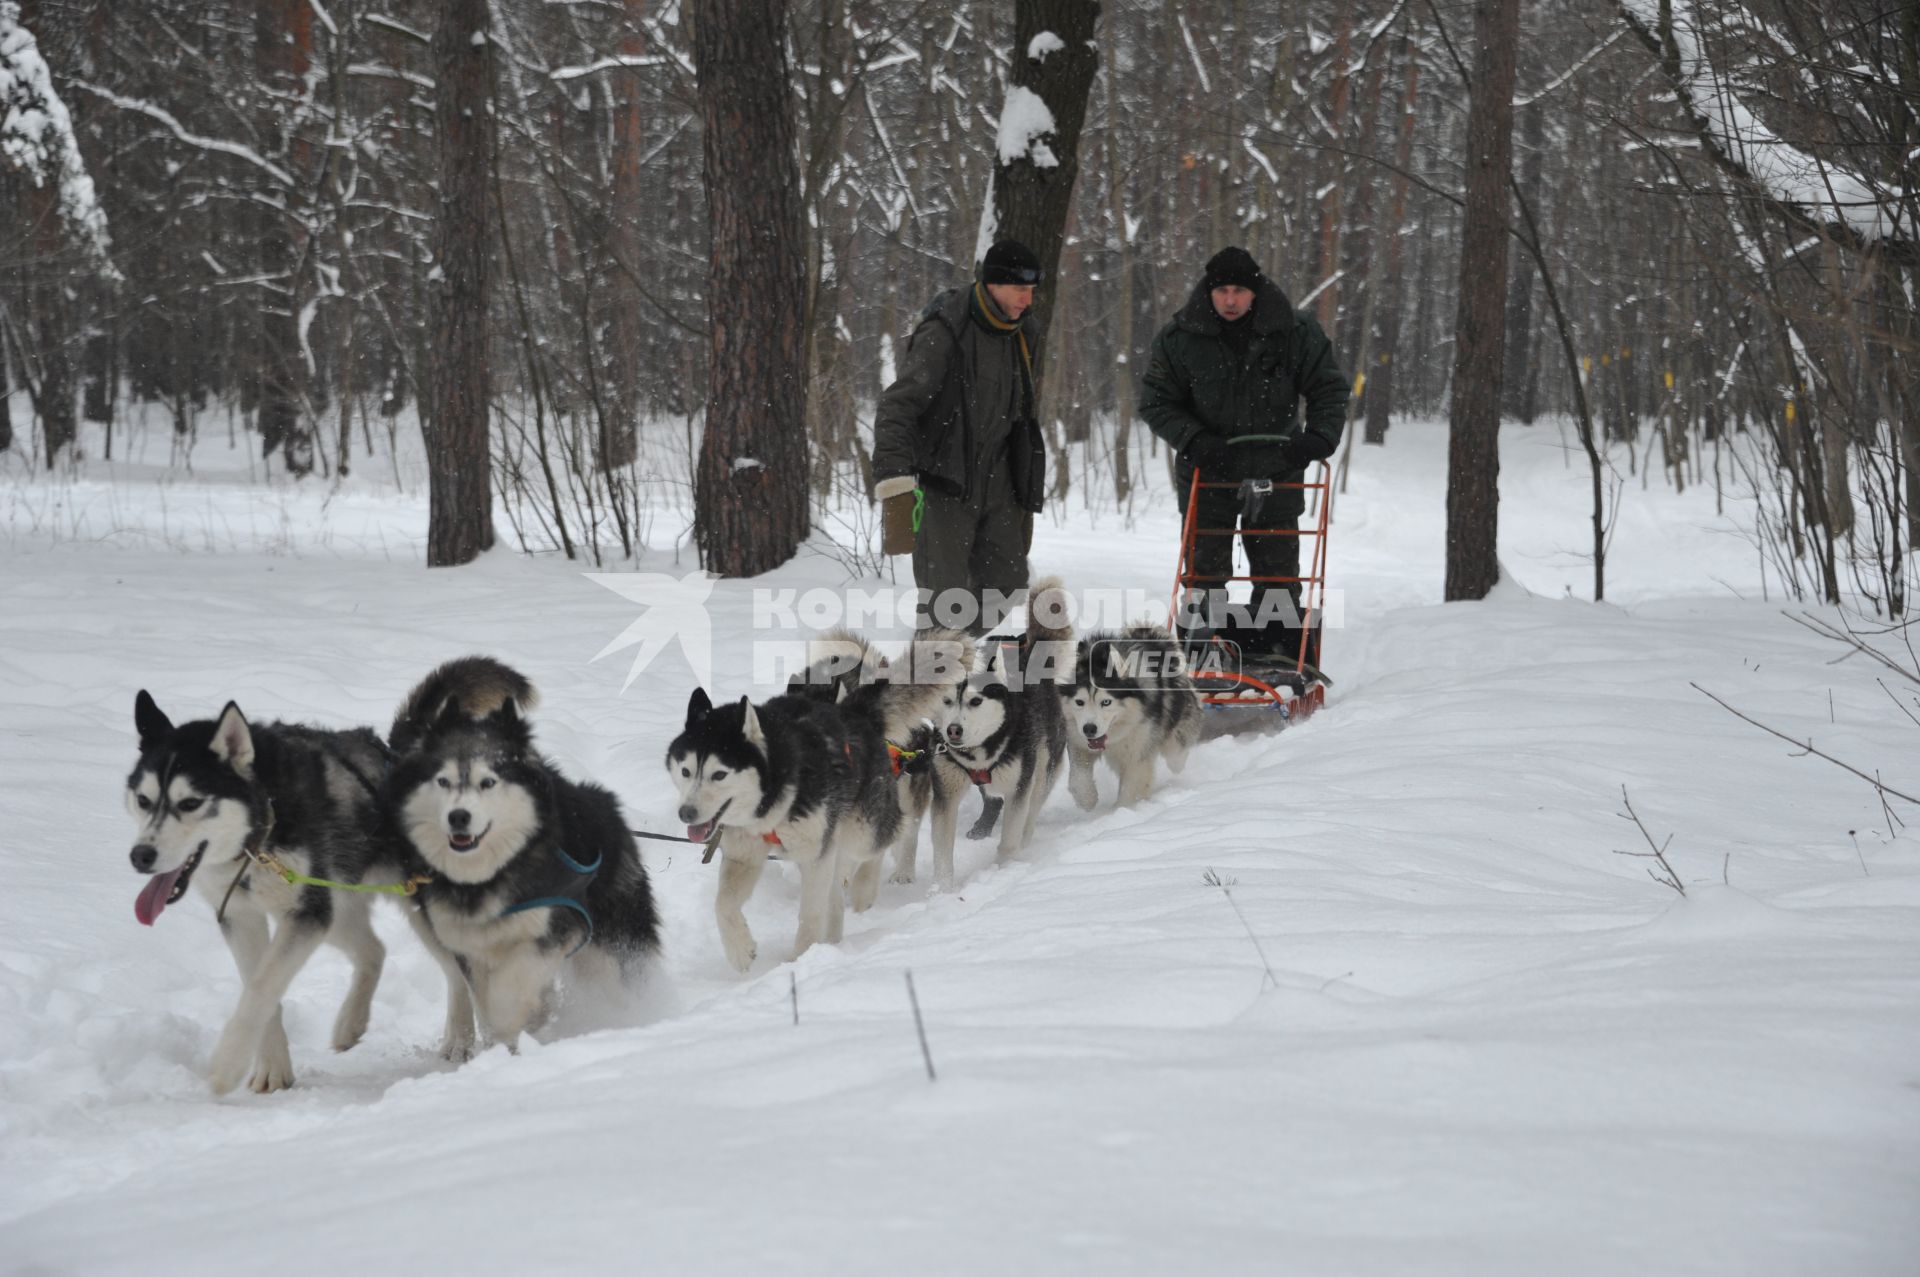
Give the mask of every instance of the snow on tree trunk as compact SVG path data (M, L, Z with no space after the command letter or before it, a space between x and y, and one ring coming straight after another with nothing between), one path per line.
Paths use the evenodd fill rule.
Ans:
M1096 0L1016 0L1014 44L1010 81L999 121L996 158L976 252L976 262L995 239L1012 238L1028 246L1039 258L1045 278L1035 297L1036 363L1044 355L1048 327L1058 290L1057 273L1078 167L1078 144L1098 57L1092 42L1100 7Z
M9 165L23 170L34 187L54 190L53 206L70 239L88 257L94 269L110 277L118 277L109 257L110 242L107 221L83 162L68 109L54 89L51 73L23 16L18 0L0 0L0 153Z

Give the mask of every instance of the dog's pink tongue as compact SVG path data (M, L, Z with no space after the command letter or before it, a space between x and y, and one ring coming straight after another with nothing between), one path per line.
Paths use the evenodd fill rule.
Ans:
M180 869L171 872L154 875L141 890L136 900L135 910L137 920L143 925L151 926L166 906L167 901L180 874Z
M704 842L711 836L715 822L709 821L700 824L687 826L687 836L691 841Z

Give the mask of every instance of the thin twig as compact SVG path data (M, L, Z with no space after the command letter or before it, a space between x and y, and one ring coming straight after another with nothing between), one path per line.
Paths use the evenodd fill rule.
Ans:
M1893 702L1916 726L1920 726L1920 718L1916 718L1912 711L1908 710L1905 705L1900 702L1897 695L1886 685L1883 679L1876 678L1876 682L1885 690Z
M1665 842L1657 845L1631 805L1626 786L1622 785L1622 795L1626 810L1624 817L1632 820L1652 849L1648 852L1637 852L1616 850L1613 854L1618 854L1655 859L1664 873L1664 877L1649 868L1649 875L1653 880L1673 889L1684 898L1686 894L1685 887L1663 854L1671 839L1670 834Z
M1880 780L1814 748L1810 741L1800 741L1760 722L1735 709L1720 698L1695 683L1689 682L1691 686L1737 717L1805 751L1837 765L1884 791L1907 802L1920 806L1920 800L1901 791L1885 786Z
M1906 667L1867 644L1849 630L1839 629L1824 621L1807 613L1796 616L1784 613L1791 620L1814 632L1848 645L1879 662L1891 670L1912 682L1920 683L1920 673Z
M913 1013L916 1030L929 1081L936 1081L937 1078L925 1031L920 1007L911 972L909 969L905 974L905 978Z
M1857 857L1865 876L1871 876L1860 848L1855 830L1849 830L1849 835L1855 848Z
M1231 892L1231 883L1209 867L1202 879L1222 891L1252 942L1261 961L1264 973L1261 989L1263 993L1269 981L1277 991L1280 986L1258 938Z
M792 1024L797 1027L799 1023L797 995L797 976L790 970L790 998L792 1010Z

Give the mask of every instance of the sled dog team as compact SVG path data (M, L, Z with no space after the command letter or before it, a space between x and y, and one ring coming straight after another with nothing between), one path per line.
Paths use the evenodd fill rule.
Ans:
M374 895L393 894L448 981L442 1057L464 1061L480 1043L514 1043L553 1014L560 994L626 988L661 942L649 878L619 802L606 788L569 780L535 749L527 717L539 699L525 677L491 658L464 657L437 668L406 696L387 734L251 721L230 701L216 718L175 725L144 689L134 703L140 756L127 781L127 804L139 827L130 862L145 879L134 912L147 925L194 887L213 910L242 977L242 994L214 1049L208 1076L213 1092L282 1090L294 1077L279 1004L301 967L324 940L348 954L353 974L329 1042L344 1051L363 1037L386 953L369 920ZM1103 757L1117 774L1122 806L1148 795L1159 758L1178 772L1200 732L1200 702L1178 665L1139 657L1168 643L1167 631L1146 625L1074 640L1060 582L1050 577L1031 588L1027 631L1017 642L979 644L961 631L921 630L894 661L858 636L838 631L810 644L808 669L776 697L715 705L697 688L665 760L688 836L720 852L715 920L728 962L744 973L757 951L742 909L774 851L795 863L801 884L795 951L840 939L844 906L872 907L891 851L893 882L914 881L920 827L931 816L934 880L952 889L958 809L969 786L1005 801L998 854L1019 854L1064 766L1070 793L1083 809L1096 805L1095 763Z

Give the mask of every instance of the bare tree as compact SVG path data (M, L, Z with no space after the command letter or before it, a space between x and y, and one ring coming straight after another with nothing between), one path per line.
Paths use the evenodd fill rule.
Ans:
M440 181L437 247L430 303L430 419L425 425L430 467L428 566L451 566L469 562L493 544L488 361L488 176L491 161L489 0L441 0L439 24L433 38Z
M806 451L805 254L793 118L785 53L787 0L703 0L696 11L693 37L705 160L704 179L711 235L708 300L711 340L706 427L695 474L695 539L707 569L723 576L753 576L790 560L809 528Z
M1450 428L1445 599L1451 601L1483 598L1497 581L1498 428L1502 363L1503 307L1507 279L1512 101L1517 69L1518 0L1479 0L1474 11L1477 49L1468 126L1466 199L1461 251Z

